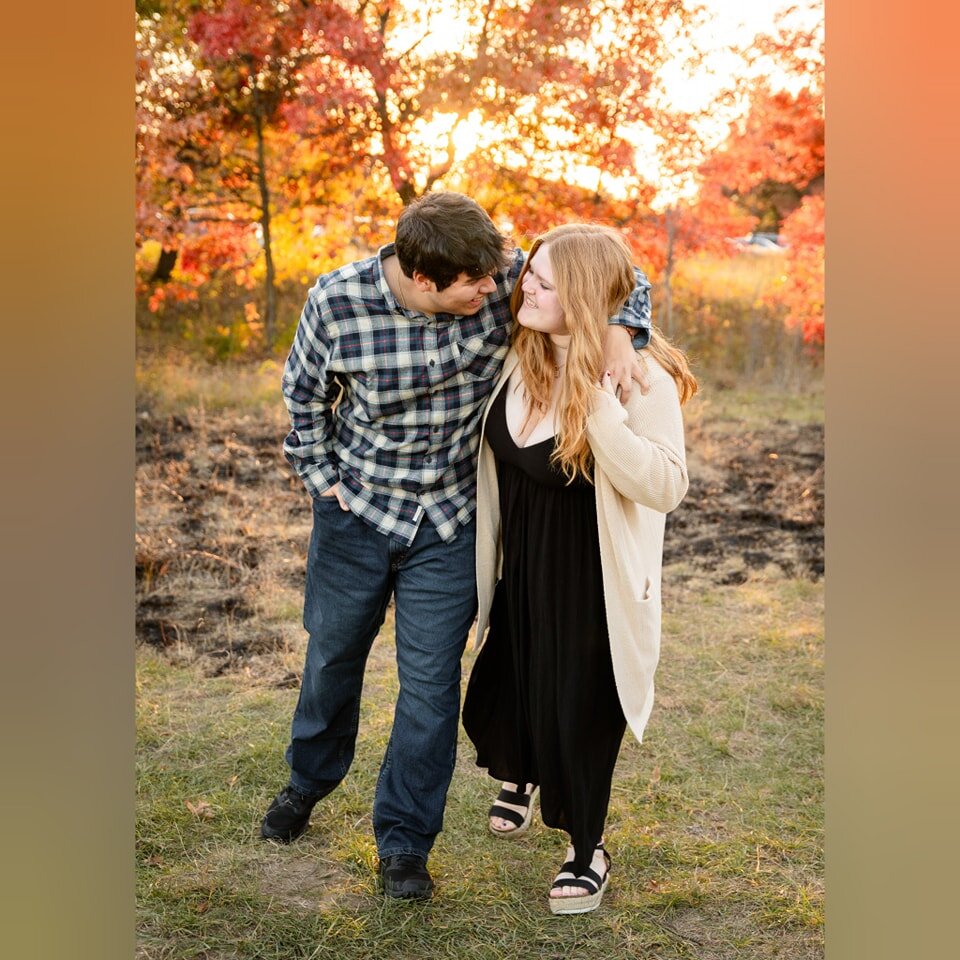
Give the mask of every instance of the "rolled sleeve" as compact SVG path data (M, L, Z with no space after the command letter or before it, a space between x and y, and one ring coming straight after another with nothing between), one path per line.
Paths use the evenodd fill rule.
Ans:
M650 341L652 322L652 304L650 295L651 285L645 274L638 268L634 267L636 278L636 285L619 312L611 318L610 323L625 326L633 330L632 344L635 349L643 349Z

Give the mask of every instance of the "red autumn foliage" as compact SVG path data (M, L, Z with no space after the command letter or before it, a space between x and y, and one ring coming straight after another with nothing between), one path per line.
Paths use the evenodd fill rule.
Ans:
M823 346L825 335L824 285L824 197L819 195L803 198L799 206L784 222L781 233L788 246L785 268L784 281L777 294L777 301L788 308L786 322L788 326L801 328L805 343Z
M824 211L825 133L823 91L823 23L804 31L788 25L789 13L782 17L777 34L758 38L756 55L771 57L794 81L789 88L774 89L768 84L757 84L752 91L750 110L732 128L725 146L701 166L701 174L755 215L775 216L787 252L783 260L783 280L771 295L772 301L786 308L786 325L801 329L805 343L821 346L824 342Z
M184 279L197 285L203 284L223 269L235 269L250 262L257 249L256 241L249 226L226 223L212 224L201 233L185 238L181 245L178 267Z
M205 58L225 62L233 60L246 60L258 69L268 58L282 55L296 45L306 19L305 5L296 3L286 7L285 16L278 13L275 5L247 0L226 0L218 8L200 9L189 20L188 35L197 45Z

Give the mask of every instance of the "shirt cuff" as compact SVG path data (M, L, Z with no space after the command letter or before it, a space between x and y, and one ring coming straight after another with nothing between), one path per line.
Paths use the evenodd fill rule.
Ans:
M301 476L304 484L311 496L317 497L328 491L340 481L338 468L332 462L324 462L319 464L314 464L304 470Z
M623 320L612 318L609 322L613 325L621 326L627 329L631 334L633 347L637 350L642 349L648 345L651 337L651 332L649 327L645 326L635 326Z
M638 328L630 328L633 332L632 342L634 349L644 349L648 344L651 337L651 332L649 327L642 326Z

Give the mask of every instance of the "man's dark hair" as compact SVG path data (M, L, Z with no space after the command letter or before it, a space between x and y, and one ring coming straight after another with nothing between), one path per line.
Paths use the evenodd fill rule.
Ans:
M404 274L411 278L415 272L420 272L435 283L438 290L444 290L463 273L473 279L497 273L504 269L506 240L499 232L486 212L471 198L455 192L434 192L420 197L403 210L397 222L395 245L399 264Z

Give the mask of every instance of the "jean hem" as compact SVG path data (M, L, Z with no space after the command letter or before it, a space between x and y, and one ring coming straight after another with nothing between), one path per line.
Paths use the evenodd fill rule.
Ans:
M291 787L307 799L316 803L327 795L330 791L328 790L319 792L303 787L291 776L289 780L289 786Z
M411 847L395 847L379 852L378 850L378 858L381 862L389 857L401 855L411 855L421 857L426 861L430 852Z

